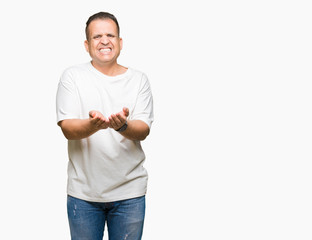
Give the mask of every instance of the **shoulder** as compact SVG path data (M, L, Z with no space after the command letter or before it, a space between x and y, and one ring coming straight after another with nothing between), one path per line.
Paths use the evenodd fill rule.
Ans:
M61 81L72 81L80 76L88 73L89 71L89 63L84 63L75 65L69 67L64 70L61 76Z
M148 78L146 74L143 72L139 70L133 68L129 68L130 73L131 77L137 81L142 83L143 82L148 82Z
M145 76L147 75L143 72L134 68L130 67L128 69L132 74L137 76L141 76L145 75Z
M63 71L63 74L71 74L83 72L88 71L89 67L89 63L81 63L83 64L79 64L71 66L67 68Z
M131 73L133 81L137 85L139 92L143 93L152 91L151 90L151 87L147 74L141 71L131 68L132 74Z

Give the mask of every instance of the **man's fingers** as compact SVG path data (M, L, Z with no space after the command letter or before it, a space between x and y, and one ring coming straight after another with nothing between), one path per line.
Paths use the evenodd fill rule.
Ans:
M126 117L130 116L129 115L129 109L125 107L124 106L123 111Z
M96 112L94 111L90 111L89 114L90 119L91 118L95 118Z
M109 119L109 121L114 128L118 127L119 123L120 125L120 120L118 118L115 114L112 114Z
M94 123L97 127L104 128L110 127L116 129L120 128L125 122L127 118L129 115L129 109L125 107L124 107L122 111L116 114L113 114L106 119L100 112L93 110L89 112L89 115L92 119L93 125Z
M94 118L103 119L104 117L100 112L93 110L89 112L89 116L92 118Z
M109 120L103 116L103 114L98 111L94 110L93 110L89 112L89 117L91 118L91 122L96 128L101 129L106 129L109 125Z
M118 129L122 127L126 121L125 115L124 117L122 113L118 113L116 114L112 114L109 118L110 127L116 129Z
M93 110L89 112L89 117L94 118L101 119L103 121L107 120L103 115L103 114L97 111Z
M105 119L106 120L100 122L102 123L98 126L101 128L106 129L109 125L109 121Z
M116 116L116 118L119 120L115 122L122 123L125 121L125 120L123 116L119 113L117 113Z

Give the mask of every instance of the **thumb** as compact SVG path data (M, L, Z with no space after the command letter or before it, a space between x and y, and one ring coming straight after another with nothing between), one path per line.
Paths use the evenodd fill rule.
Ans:
M124 106L123 111L126 117L130 116L129 115L129 109L125 107Z
M89 117L91 118L95 118L96 114L96 111L93 110L89 112Z

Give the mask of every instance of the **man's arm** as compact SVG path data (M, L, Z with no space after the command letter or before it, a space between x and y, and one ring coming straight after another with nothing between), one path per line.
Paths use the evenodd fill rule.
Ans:
M144 122L140 120L132 120L126 121L129 114L129 108L123 108L123 110L116 114L112 114L107 120L99 111L90 111L88 119L66 119L59 122L58 124L61 128L65 137L69 140L79 140L90 136L96 132L102 129L106 129L109 127L117 130L123 126L127 122L128 126L126 130L119 133L128 139L137 141L144 140L149 134L150 130L148 125Z
M93 134L99 130L108 128L109 124L109 122L100 112L96 111L90 111L88 119L66 119L59 122L58 124L61 128L65 137L69 140L77 140L82 139L88 137Z
M127 122L128 124L128 125L127 129L123 132L119 133L122 135L127 138L132 140L141 141L145 139L149 134L150 130L148 125L144 122L140 120L132 120Z

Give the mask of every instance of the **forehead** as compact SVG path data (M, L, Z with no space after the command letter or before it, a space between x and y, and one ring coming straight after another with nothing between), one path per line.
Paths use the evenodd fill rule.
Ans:
M118 34L117 26L115 22L113 20L109 19L96 19L91 22L88 27L88 30L91 35L101 33L111 33Z

